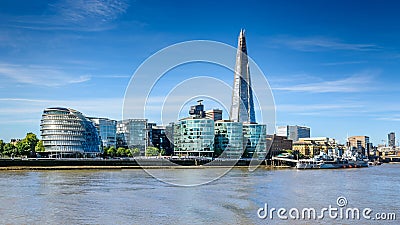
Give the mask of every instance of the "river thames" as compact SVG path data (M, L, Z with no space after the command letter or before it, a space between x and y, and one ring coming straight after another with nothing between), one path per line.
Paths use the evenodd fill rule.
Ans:
M191 187L176 186L159 181L142 170L85 170L53 171L0 171L0 224L280 224L284 223L299 224L398 224L400 215L400 164L384 164L384 165L358 169L324 170L305 170L260 168L252 172L245 169L234 168L224 176L208 184ZM268 204L268 211L272 208L284 208L288 210L296 208L300 211L305 208L315 208L319 216L322 208L334 207L357 208L361 211L366 208L371 209L371 219L361 218L360 219L330 218L328 213L321 219L296 218L280 219L275 211L271 219L269 214L265 219L259 218L258 211L263 215L266 210L259 210ZM162 174L167 181L171 182L178 177L196 182L208 177L212 174L221 172L222 168L208 168L206 169L178 169L156 170L152 172ZM375 220L376 213L381 215L396 214L396 220ZM338 206L337 200L340 196L346 199L346 206Z

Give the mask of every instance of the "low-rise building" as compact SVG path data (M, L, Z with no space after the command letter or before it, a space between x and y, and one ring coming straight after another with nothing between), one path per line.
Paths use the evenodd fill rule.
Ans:
M288 150L292 150L293 141L292 140L288 140L287 137L275 135L267 135L267 138L266 145L269 150L268 153L269 155L274 156L279 155L281 151Z
M313 142L298 141L293 143L293 150L298 152L307 157L313 158L315 155L319 155L320 151L321 151L321 147L320 145Z

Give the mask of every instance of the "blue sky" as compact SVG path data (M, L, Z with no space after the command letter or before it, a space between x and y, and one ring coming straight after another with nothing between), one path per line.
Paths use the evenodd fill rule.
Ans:
M0 8L0 139L21 138L28 132L32 131L39 135L41 113L45 107L62 106L74 108L86 115L122 119L122 104L125 90L133 73L144 60L159 50L173 44L190 40L214 40L236 46L238 33L242 27L246 29L248 52L265 74L272 88L276 103L277 125L306 125L311 127L313 136L329 136L344 142L347 135L368 135L376 145L387 139L387 133L394 131L400 134L399 75L400 53L400 3L396 1L263 1L166 1L78 0L39 1L1 0ZM192 76L216 74L230 85L233 81L233 74L229 71L214 67L200 66L189 66L170 72L171 77L160 84L160 90L172 86L178 80Z

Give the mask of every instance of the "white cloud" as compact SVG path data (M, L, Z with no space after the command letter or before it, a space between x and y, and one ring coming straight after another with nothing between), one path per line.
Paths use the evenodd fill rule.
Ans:
M94 22L105 22L110 21L115 19L126 11L129 6L127 1L123 0L64 0L50 6L54 10L63 18L63 20L76 23L87 22L91 21Z
M88 75L82 75L74 76L70 75L63 71L58 68L46 66L28 65L6 64L0 64L0 75L7 77L19 83L25 84L29 84L41 86L48 86L50 87L67 85L69 84L82 83L90 80L92 78Z
M335 50L339 50L362 51L372 51L380 49L376 44L358 44L342 42L342 41L324 37L314 37L302 38L282 37L278 37L280 38L275 38L271 41L279 45L283 45L289 48L300 51L312 51Z
M369 91L374 88L372 87L374 74L368 71L362 73L353 75L348 77L336 80L324 81L312 83L291 85L292 86L278 87L272 88L273 90L282 91L304 92L319 93L345 92L358 92Z
M95 32L113 29L116 26L112 22L125 13L129 7L128 0L60 0L49 4L47 9L44 14L39 16L35 15L29 15L6 17L4 19L7 23L7 27L15 27L24 29L39 30L65 30ZM139 26L145 25L144 23L137 21L131 21Z

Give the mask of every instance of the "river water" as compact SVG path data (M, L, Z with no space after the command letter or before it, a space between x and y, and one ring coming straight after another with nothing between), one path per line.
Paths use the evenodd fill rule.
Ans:
M284 223L295 224L399 224L400 216L400 164L383 164L385 165L358 169L328 170L316 170L274 169L260 168L252 172L245 169L234 168L221 178L207 184L191 187L182 187L169 184L155 179L143 170L81 170L59 171L0 171L0 224L280 224ZM323 208L337 207L337 197L346 197L347 205L342 207L363 209L368 208L374 211L370 215L374 218L375 213L395 213L397 221L368 220L364 218L360 220L332 219L326 214L324 218L316 220L305 218L282 220L275 213L271 219L269 213L266 219L259 218L257 211L267 204L269 208L284 208L288 210L295 208L299 210L312 207L318 212ZM179 177L195 181L204 179L215 173L221 173L222 168L208 169L181 169L153 170L154 173L162 174L170 182ZM266 211L260 211L261 216Z

